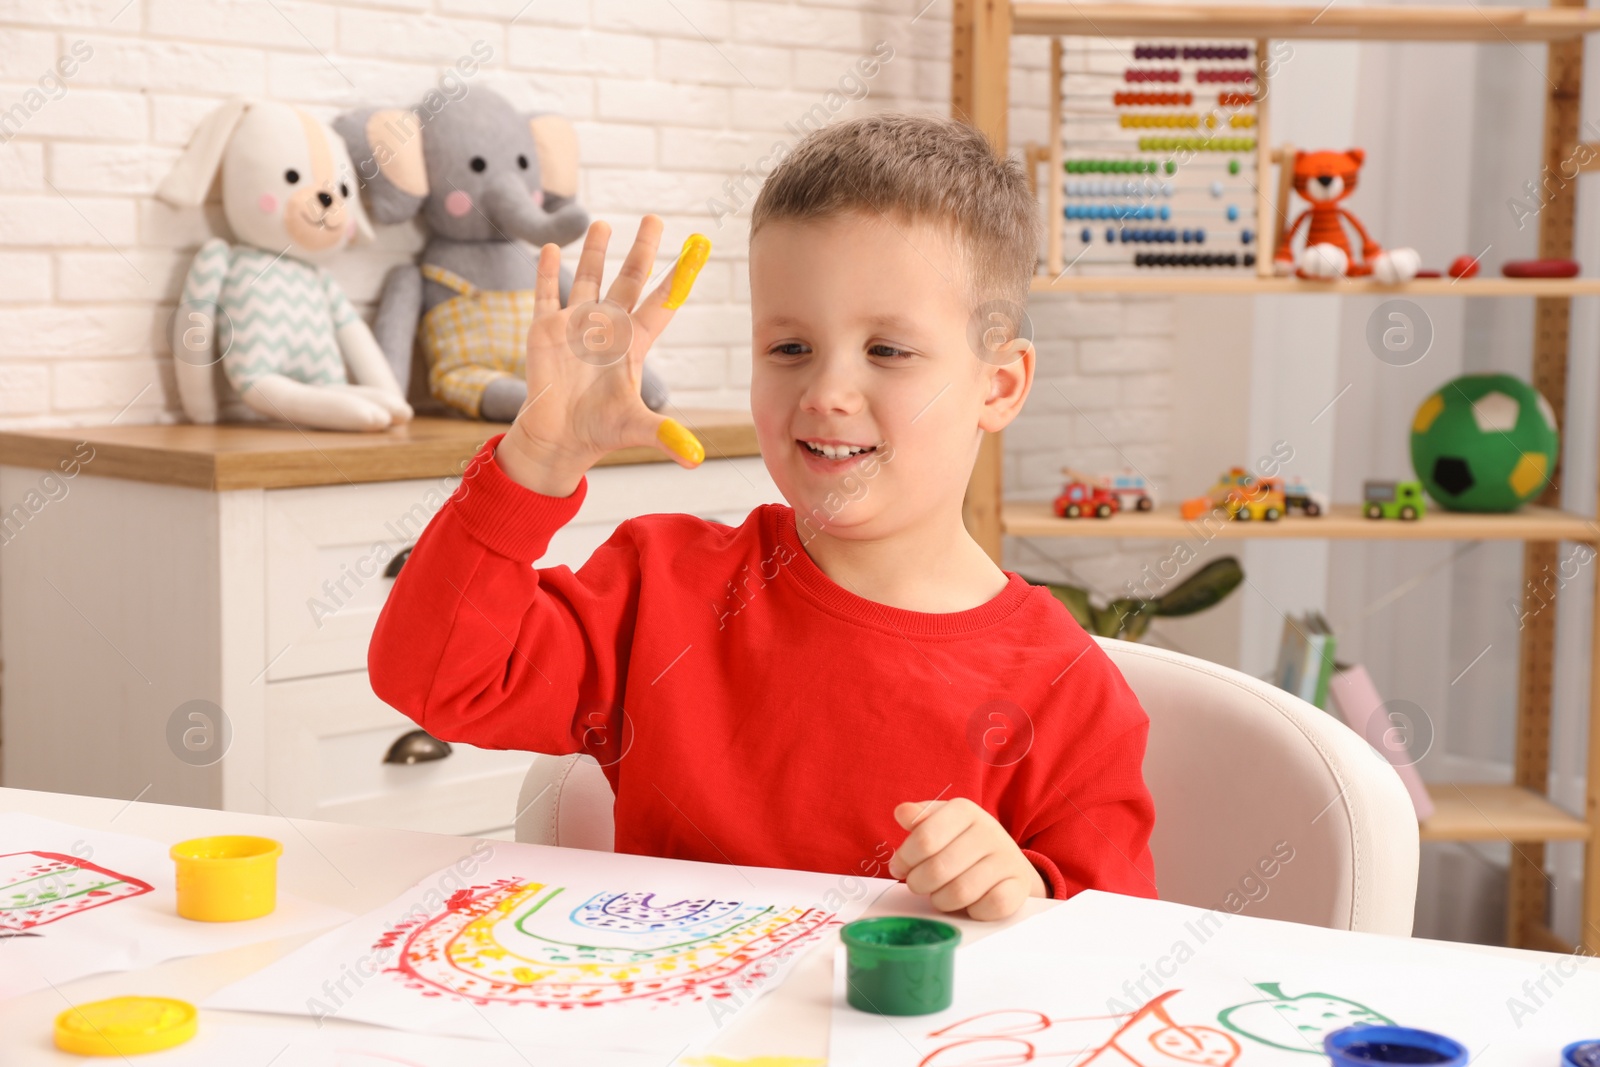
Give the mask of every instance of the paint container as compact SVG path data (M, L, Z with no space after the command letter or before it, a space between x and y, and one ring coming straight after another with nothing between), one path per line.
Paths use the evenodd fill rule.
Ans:
M1562 1067L1600 1067L1600 1039L1589 1039L1571 1043L1562 1049Z
M960 941L960 931L945 922L913 917L879 917L855 921L843 927L840 934L847 950L847 1001L854 1009L884 1015L922 1015L942 1011L952 1004L955 949Z
M265 916L275 909L277 861L282 852L281 843L264 837L226 835L193 839L172 846L170 856L176 863L176 893L178 914L187 919L211 922L239 921Z
M169 998L124 996L94 1002L70 1008L60 1013L54 1021L54 1042L61 1050L83 1056L111 1056L122 1057L172 1048L191 1039L197 1031L197 1013L194 1006L184 1001Z
M1425 1030L1395 1026L1358 1025L1344 1028L1327 1035L1324 1040L1324 1048L1335 1067L1385 1067L1389 1065L1405 1065L1409 1067L1465 1067L1469 1058L1468 1050L1460 1043L1446 1036Z

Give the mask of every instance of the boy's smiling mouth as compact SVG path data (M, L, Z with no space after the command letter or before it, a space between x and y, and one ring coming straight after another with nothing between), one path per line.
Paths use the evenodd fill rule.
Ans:
M797 439L797 442L810 457L826 461L837 462L845 461L876 452L879 445L862 445L831 439Z

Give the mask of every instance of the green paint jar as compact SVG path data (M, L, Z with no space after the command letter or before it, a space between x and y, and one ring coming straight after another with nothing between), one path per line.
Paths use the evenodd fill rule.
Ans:
M853 1008L877 1014L905 1016L931 1014L948 1008L952 1002L954 959L961 933L948 923L915 917L879 917L855 921L843 927L840 934L847 950L847 1001Z

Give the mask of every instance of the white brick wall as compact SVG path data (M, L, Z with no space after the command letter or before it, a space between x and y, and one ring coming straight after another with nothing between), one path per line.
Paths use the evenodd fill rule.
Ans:
M106 421L127 407L121 421L179 420L164 334L191 252L208 235L228 233L216 207L174 211L152 195L202 117L229 94L265 95L302 104L324 119L359 103L411 103L433 86L442 70L482 40L494 54L473 83L521 94L521 103L559 109L574 121L582 144L581 199L625 237L648 210L668 220L663 267L689 231L711 233L716 255L653 358L681 403L742 407L749 378L749 319L745 254L752 179L736 214L715 221L707 203L759 164L806 114L828 115L824 100L882 40L895 54L833 118L885 107L946 113L949 87L949 3L920 0L532 0L275 0L0 0L0 115L24 103L22 128L0 150L0 426ZM1113 470L1132 462L1157 480L1166 473L1172 317L1168 302L1045 297L1031 307L1040 353L1039 381L1028 409L1007 437L1008 491L1037 499L1053 494L1062 464ZM1019 38L1012 78L1014 146L1047 138L1046 43ZM345 254L333 268L368 315L387 267L416 253L422 237L406 226ZM87 51L63 90L38 91L56 60ZM1078 557L1089 547L1041 544L1040 550Z

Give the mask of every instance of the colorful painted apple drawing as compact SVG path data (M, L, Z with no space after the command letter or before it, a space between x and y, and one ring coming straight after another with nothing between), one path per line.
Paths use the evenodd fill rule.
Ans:
M1323 1056L1323 1038L1333 1031L1354 1025L1395 1025L1392 1020L1358 1002L1322 992L1306 993L1291 997L1284 994L1277 982L1253 984L1270 998L1235 1005L1219 1013L1218 1020L1223 1026L1255 1042L1279 1049Z

